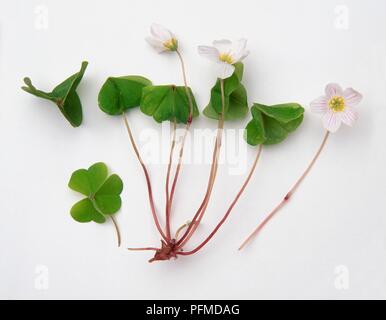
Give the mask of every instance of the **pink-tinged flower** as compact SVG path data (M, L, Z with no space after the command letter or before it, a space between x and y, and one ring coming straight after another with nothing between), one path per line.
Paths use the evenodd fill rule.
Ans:
M344 90L337 84L331 83L325 87L325 95L320 97L312 102L311 103L311 111L315 113L323 114L323 124L326 129L331 132L336 132L340 127L342 122L351 127L358 118L357 112L352 108L355 106L362 100L362 95L350 87Z
M249 52L246 48L247 40L245 39L241 39L233 42L229 40L217 40L213 42L213 46L199 46L198 49L199 54L209 59L214 62L218 65L218 78L223 79L230 77L233 73L235 69L234 64L241 61L248 56Z
M151 31L151 36L146 38L146 41L159 53L161 53L167 51L176 51L178 48L178 42L174 34L170 31L162 26L158 24L153 23L151 26L150 33Z

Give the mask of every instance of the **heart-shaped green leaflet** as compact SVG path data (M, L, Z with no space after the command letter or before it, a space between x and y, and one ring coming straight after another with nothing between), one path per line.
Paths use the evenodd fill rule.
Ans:
M33 86L31 81L29 77L24 78L24 83L27 85L22 87L23 90L31 94L41 98L49 100L55 103L64 116L70 123L74 127L78 127L82 122L82 109L81 102L76 90L84 74L88 64L88 62L84 61L82 63L80 71L74 74L55 87L50 93L42 91L37 89Z
M140 107L141 111L145 114L153 117L156 121L160 123L167 120L172 121L176 120L179 123L185 123L189 120L190 106L188 97L184 86L164 85L158 86L148 86L143 89ZM199 113L195 99L190 88L188 88L190 94L192 98L193 108L193 117L197 117Z
M260 144L269 145L280 143L288 136L288 134L294 131L299 127L303 120L304 114L304 108L296 103L289 103L285 104L281 104L272 106L268 106L260 104L254 104L251 109L252 119L245 128L245 139L248 144L255 146Z
M93 221L98 223L102 223L106 221L105 215L111 215L117 212L121 206L121 199L120 195L123 189L123 183L119 176L115 174L108 177L108 170L106 165L100 162L93 165L88 169L80 169L74 172L71 177L68 185L71 189L80 193L88 197L75 204L71 209L71 215L74 220L83 223Z
M247 93L245 87L241 83L243 75L243 70L244 68L242 63L235 63L235 70L232 76L224 80L225 111L224 120L234 120L244 118L248 112ZM220 80L217 80L216 84L211 90L211 97L208 105L203 112L206 117L213 119L218 119L222 112L222 108L221 89Z
M101 89L98 96L98 103L101 110L110 115L120 115L130 108L138 107L140 104L143 88L152 84L150 80L141 76L123 76L119 77L110 77L106 80Z

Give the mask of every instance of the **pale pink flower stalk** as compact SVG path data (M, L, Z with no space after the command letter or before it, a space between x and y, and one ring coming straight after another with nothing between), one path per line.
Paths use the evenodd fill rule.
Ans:
M323 125L326 130L326 133L320 146L317 152L304 172L294 185L281 201L266 217L245 240L239 248L239 250L243 249L263 228L279 210L286 205L302 182L308 174L319 157L326 143L330 133L336 132L340 127L342 122L343 123L351 127L358 118L357 112L352 108L355 106L362 100L362 95L358 92L351 88L343 90L338 84L331 83L326 86L324 95L311 102L310 106L312 112L322 114Z

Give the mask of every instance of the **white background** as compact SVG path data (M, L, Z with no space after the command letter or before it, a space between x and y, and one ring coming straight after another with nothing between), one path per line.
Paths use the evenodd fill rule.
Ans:
M355 298L386 298L386 218L385 214L386 180L385 124L386 48L386 3L382 1L309 0L191 1L94 1L43 1L0 0L0 164L0 298L51 298L188 299ZM162 23L176 33L188 67L188 78L201 109L207 103L214 76L212 65L197 55L196 45L210 44L213 39L247 37L251 53L245 62L245 82L249 95L249 101L269 104L296 101L307 107L303 126L282 144L265 149L253 180L228 221L212 241L196 255L167 262L148 264L151 253L129 253L126 246L158 246L159 238L151 220L143 176L128 142L122 119L107 116L97 108L97 94L105 79L111 75L142 74L157 83L181 83L179 64L174 55L157 55L144 41L152 22ZM236 250L245 236L283 196L311 159L323 137L323 129L319 118L308 111L309 102L323 93L324 86L332 81L356 88L365 97L359 108L360 118L354 128L345 127L331 137L319 161L292 201L267 227L254 243L241 253ZM69 209L81 197L66 187L70 174L76 169L88 166L97 161L105 161L125 182L122 210L117 216L123 235L123 247L117 249L112 224L78 224L70 218ZM78 69L82 60L91 62L78 91L82 99L85 119L81 128L73 129L50 102L42 101L19 90L24 76L30 76L37 87L47 91ZM183 167L173 218L175 226L184 223L197 207L204 192L209 166L197 164ZM195 242L203 238L224 212L246 175L230 175L226 165L221 165L213 199ZM159 210L163 208L165 165L152 165L150 169ZM136 110L128 114L137 137L144 127L160 131L160 126ZM202 117L194 124L194 128L215 128L215 122ZM246 120L227 124L227 128L244 128ZM43 275L48 275L47 288L38 286ZM47 10L47 29L41 22L41 13ZM340 14L348 9L348 29ZM248 161L252 161L255 150L249 147ZM343 276L347 288L338 285Z

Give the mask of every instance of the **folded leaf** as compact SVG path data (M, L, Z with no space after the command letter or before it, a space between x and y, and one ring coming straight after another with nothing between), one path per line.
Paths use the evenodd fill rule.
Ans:
M279 121L282 122L286 123L293 120L298 118L304 113L304 109L300 107L300 105L296 103L289 103L287 104L281 104L273 106L267 106L260 104L254 104L255 108L256 107L262 112L268 116L274 118Z
M101 89L98 96L98 103L101 110L110 115L119 115L131 108L140 106L140 104L142 93L142 89L147 86L151 85L151 81L141 76L124 76L120 77L109 77L104 84Z
M268 145L280 143L288 136L288 134L294 131L299 127L303 120L304 109L299 104L293 103L287 103L289 104L284 104L269 106L258 104L254 104L251 110L252 116L252 120L247 124L244 137L248 144L255 146L261 144Z
M81 102L76 90L84 74L88 64L88 62L84 61L82 63L80 71L71 76L55 87L50 93L39 90L35 88L29 78L24 78L24 83L27 85L22 87L23 90L31 94L41 98L49 100L55 103L66 119L70 122L72 126L77 127L82 123L82 107Z
M248 111L247 93L245 87L241 83L243 75L243 64L238 62L235 66L235 70L232 76L224 80L224 93L225 111L224 120L235 120L245 117ZM209 103L203 112L205 116L214 119L219 119L222 112L221 83L218 79L211 91L211 97Z
M190 109L189 101L185 87L181 86L167 85L163 85L159 86L148 86L143 89L140 107L141 111L145 114L153 117L156 121L160 123L164 121L173 121L174 119L179 123L187 123L189 119ZM192 99L193 107L193 117L197 117L199 113L195 99L190 88L188 89Z

